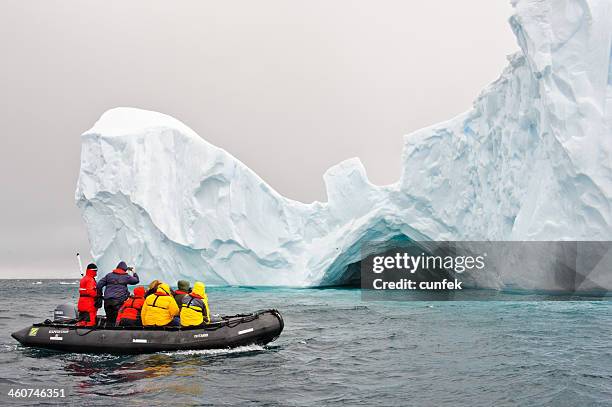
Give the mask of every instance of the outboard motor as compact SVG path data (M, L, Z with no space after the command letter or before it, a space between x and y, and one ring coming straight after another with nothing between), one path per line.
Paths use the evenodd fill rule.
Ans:
M57 306L54 311L54 315L53 322L56 323L68 324L73 323L77 320L77 309L75 305L71 303L66 303Z

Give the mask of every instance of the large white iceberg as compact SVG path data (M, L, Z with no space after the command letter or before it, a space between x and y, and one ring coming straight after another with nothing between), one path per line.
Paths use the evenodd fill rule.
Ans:
M391 240L400 236L415 240L612 240L612 74L611 61L612 9L610 1L546 1L522 0L515 3L516 14L509 20L520 47L499 79L482 92L469 111L450 120L405 136L401 180L385 187L371 184L359 159L353 158L330 168L324 175L328 201L306 204L283 197L232 155L204 140L184 124L161 113L121 107L106 112L82 137L81 167L75 196L88 228L92 254L102 269L110 270L120 258L133 262L145 278L161 277L171 282L181 278L202 279L208 284L309 286L341 284L354 277L349 266L359 261L362 242ZM531 288L556 288L547 278L517 274L488 279L486 285L499 287L509 282ZM598 286L612 284L610 274L601 277Z

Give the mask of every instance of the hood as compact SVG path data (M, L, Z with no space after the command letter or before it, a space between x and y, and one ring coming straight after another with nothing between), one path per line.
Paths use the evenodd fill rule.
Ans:
M169 285L165 283L160 283L155 293L157 295L171 295L171 291Z
M190 285L188 281L184 280L179 280L177 283L177 289L185 292L189 292L190 288Z
M128 267L126 263L124 261L120 261L117 266L117 269L120 269L124 271L127 271Z
M88 268L86 271L86 276L91 277L93 277L92 278L97 276L97 270L91 269Z
M133 294L135 298L143 298L145 294L145 288L142 286L137 286L134 290Z
M196 294L200 296L204 296L205 294L205 284L201 282L195 282L192 292L192 293Z

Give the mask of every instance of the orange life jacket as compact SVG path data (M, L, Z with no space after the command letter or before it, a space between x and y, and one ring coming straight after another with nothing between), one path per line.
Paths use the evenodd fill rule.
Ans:
M145 292L144 287L140 286L134 289L134 294L124 302L118 313L117 318L117 323L122 319L136 320L139 318L142 307L144 303L144 296Z

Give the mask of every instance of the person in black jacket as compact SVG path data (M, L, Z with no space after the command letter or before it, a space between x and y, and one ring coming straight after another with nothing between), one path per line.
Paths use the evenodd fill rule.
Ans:
M107 274L98 282L97 287L99 296L103 295L104 301L104 307L106 315L106 324L114 327L118 312L125 300L129 297L130 293L127 286L139 283L139 278L135 271L132 275L128 274L128 265L122 260L112 272ZM103 288L105 288L103 294L102 293Z

